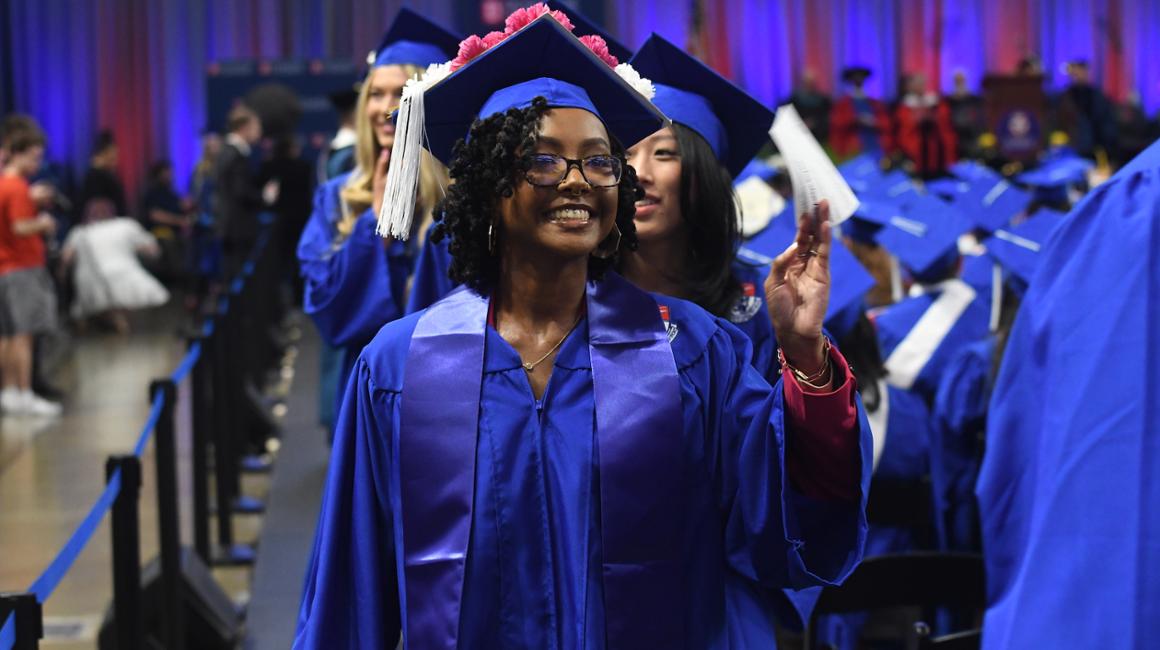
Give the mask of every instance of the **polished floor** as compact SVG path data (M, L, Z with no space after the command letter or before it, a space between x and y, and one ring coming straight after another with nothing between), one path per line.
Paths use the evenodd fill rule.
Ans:
M186 352L177 334L183 316L174 308L134 315L132 333L124 335L91 331L56 344L62 351L50 376L66 393L63 416L53 420L13 417L0 418L0 591L23 591L39 576L86 515L103 487L106 456L131 452L149 412L148 387L151 380L169 375ZM44 607L47 635L42 647L78 649L96 648L96 629L111 599L110 533L107 516L84 551ZM192 540L189 492L189 413L188 384L180 387L177 415L183 538L187 545ZM141 538L143 562L157 554L157 515L152 444L144 458L141 509ZM213 573L227 593L239 603L248 600L253 570L249 568L218 568ZM256 541L262 525L262 516L236 516L235 534L240 542ZM250 496L265 497L270 477L257 475L244 478L243 489Z

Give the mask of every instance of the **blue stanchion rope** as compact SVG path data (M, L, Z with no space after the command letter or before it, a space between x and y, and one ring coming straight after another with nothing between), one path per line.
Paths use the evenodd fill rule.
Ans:
M171 378L175 384L179 384L188 374L200 358L201 350L201 342L195 342L172 375Z

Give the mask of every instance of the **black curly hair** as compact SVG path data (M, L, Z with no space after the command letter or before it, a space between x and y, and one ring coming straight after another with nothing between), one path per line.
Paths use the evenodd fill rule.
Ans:
M550 108L544 98L538 96L528 108L515 108L473 122L467 139L456 142L448 171L453 181L434 213L436 224L431 236L436 243L447 237L451 261L449 275L453 281L464 284L484 294L494 288L499 272L499 257L489 253L489 225L498 219L498 199L510 197L528 169L543 116ZM620 159L624 170L619 184L616 223L621 233L620 250L637 250L637 241L634 221L636 201L643 196L634 171L627 163L625 149L610 132L612 155ZM615 264L616 255L604 259L593 257L589 258L589 277L598 280Z

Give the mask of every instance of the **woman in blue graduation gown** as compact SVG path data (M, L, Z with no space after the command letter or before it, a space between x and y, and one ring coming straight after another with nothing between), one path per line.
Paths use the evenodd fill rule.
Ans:
M297 253L305 283L304 307L328 344L345 350L337 388L337 401L341 404L342 392L359 351L385 323L403 314L407 284L413 264L413 249L399 239L384 239L375 234L376 215L379 211L395 133L391 113L397 108L404 82L430 64L443 61L456 51L457 37L406 8L400 12L379 48L372 53L371 68L361 87L356 106L356 168L325 183L315 191L313 211L299 241ZM422 182L416 199L419 214L429 213L446 183L446 173L434 159L424 156Z
M453 183L437 217L453 243L451 273L465 286L424 311L386 325L362 353L347 390L299 623L296 647L391 647L401 634L408 648L745 648L773 646L772 590L840 582L860 559L871 444L848 365L820 334L828 291L828 222L776 261L768 295L789 379L771 385L750 365L751 345L735 327L688 302L644 293L610 271L619 248L634 246L635 180L619 141L636 141L654 131L661 118L647 101L550 16L541 16L425 91L427 137L433 153L449 161ZM470 137L451 154L450 142L470 129Z
M646 290L689 300L740 328L753 342L755 366L763 372L776 369L773 330L764 305L764 281L769 268L736 257L740 243L740 223L732 188L733 178L769 139L767 133L775 115L771 110L679 48L654 33L630 60L635 69L653 82L656 90L653 102L672 122L629 148L628 157L646 194L635 204L639 248L620 257L619 271L630 281Z

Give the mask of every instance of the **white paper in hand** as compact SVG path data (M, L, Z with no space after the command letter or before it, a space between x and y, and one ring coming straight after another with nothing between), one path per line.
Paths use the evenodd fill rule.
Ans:
M860 203L851 189L802 120L792 105L787 104L778 108L774 122L769 134L777 146L784 160L792 183L795 209L799 216L810 210L824 198L829 202L831 224L836 225L850 218Z

